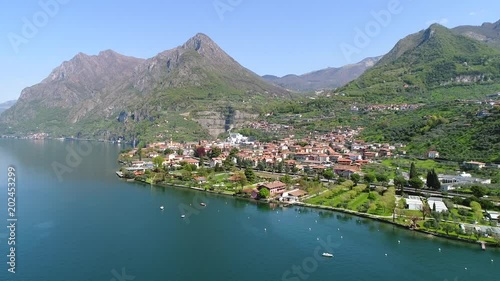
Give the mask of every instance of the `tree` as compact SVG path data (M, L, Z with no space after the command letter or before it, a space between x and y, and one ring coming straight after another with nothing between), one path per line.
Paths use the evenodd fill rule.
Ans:
M410 178L409 182L408 180L409 185L417 191L417 189L421 189L422 188L424 183L423 182L420 178L416 177L414 178Z
M152 159L152 160L155 167L155 168L159 169L159 168L163 167L163 163L165 160L162 156L158 156Z
M325 169L322 174L324 178L329 180L333 179L335 175L332 169Z
M409 177L409 179L418 178L418 174L416 169L415 164L413 161L410 166Z
M472 190L473 195L479 198L480 198L488 194L489 194L489 189L483 186L475 185L471 187L471 192Z
M359 174L355 173L353 173L350 178L351 178L351 179L354 183L354 184L356 187L359 182L361 178Z
M209 152L208 155L211 158L215 158L221 155L222 151L218 146L213 146Z
M425 220L427 216L431 214L431 210L427 202L423 202L422 208L421 210L423 218L423 220Z
M163 151L164 155L167 155L175 153L173 152L175 151L169 148L167 148Z
M483 213L481 207L481 206L478 202L474 201L471 201L470 203L470 207L473 213L473 216L475 220L479 222L479 221L483 220Z
M247 179L244 173L241 173L238 178L239 178L238 182L240 185L242 189L247 183Z
M435 190L440 190L441 188L441 184L439 180L438 176L434 169L430 170L428 170L426 180L426 185L431 188Z
M284 176L280 178L280 181L287 184L291 184L292 182L292 177L290 175L286 174Z
M406 199L404 198L402 198L398 200L397 205L397 209L400 211L397 213L401 214L399 215L400 217L402 213L403 215L403 211L406 207Z
M444 231L445 231L448 236L450 234L448 233L454 229L454 228L451 224L447 223L444 223L443 227L442 227Z
M192 179L192 176L191 171L185 170L184 169L181 173L181 178L183 181L187 181Z
M282 161L279 161L277 165L276 166L276 170L278 173L282 173L284 168L284 165Z
M137 146L138 149L141 149L146 147L146 145L144 141L140 141L138 145Z
M234 157L239 153L239 152L238 148L234 147L230 150L229 156Z
M394 178L394 185L401 190L401 194L403 194L404 187L407 183L406 179L401 175L399 175Z
M266 188L262 188L260 189L258 194L260 198L268 198L270 195L270 191Z
M214 172L223 172L223 168L221 167L220 163L216 163L216 165L214 167Z
M201 146L200 146L196 148L194 152L194 157L198 157L201 158L205 156L206 155L206 151L205 147Z
M139 156L139 161L142 161L142 149L140 146L137 151L137 153Z
M364 181L368 184L370 184L374 182L376 178L374 174L370 173L368 173L364 175Z
M384 173L378 173L375 175L377 182L382 183L387 183L388 181L388 175Z
M233 158L230 156L229 156L223 161L222 166L225 171L229 171L233 169L235 167L235 163L233 162Z
M256 176L255 178L255 174L252 168L251 167L247 167L244 172L247 180L251 183L255 182Z
M178 150L177 148L176 154L179 155L183 155L184 154L184 150L180 148Z

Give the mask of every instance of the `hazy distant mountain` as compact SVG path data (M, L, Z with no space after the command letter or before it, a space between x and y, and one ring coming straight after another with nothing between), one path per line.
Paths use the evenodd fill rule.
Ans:
M9 108L13 106L16 102L16 100L10 100L12 101L3 102L5 103L0 103L0 114Z
M301 75L296 75L292 74L281 77L270 75L263 76L264 79L275 84L293 91L303 92L312 91L323 89L334 89L344 85L357 78L376 63L381 57L377 57L367 58L357 63L347 65L337 68L330 67L322 70L315 71Z
M0 117L0 124L13 125L22 132L39 131L88 135L97 134L108 136L120 132L135 133L135 124L145 120L153 121L162 119L166 121L173 116L163 116L174 111L182 112L212 110L226 114L227 107L233 116L236 109L260 102L265 103L270 98L290 96L289 92L282 88L269 84L257 75L240 65L207 36L203 34L198 34L181 46L161 53L147 60L124 56L110 50L91 56L80 53L52 71L50 75L40 83L23 90L17 103ZM229 127L223 119L222 127ZM251 112L256 110L248 108Z
M471 25L460 26L453 28L452 31L458 34L464 35L471 38L478 40L491 46L500 49L500 20L494 23L484 23L480 26L469 26Z

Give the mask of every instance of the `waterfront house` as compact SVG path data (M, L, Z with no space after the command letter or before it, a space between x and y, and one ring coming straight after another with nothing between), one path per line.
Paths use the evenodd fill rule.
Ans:
M283 202L287 202L291 203L298 202L300 198L308 194L304 191L299 189L293 189L295 190L287 191L283 192L283 193L279 200Z
M257 188L259 191L263 188L265 188L269 190L270 194L271 197L275 196L284 192L286 188L286 184L280 181L275 181L273 182L269 182L261 184L259 184Z

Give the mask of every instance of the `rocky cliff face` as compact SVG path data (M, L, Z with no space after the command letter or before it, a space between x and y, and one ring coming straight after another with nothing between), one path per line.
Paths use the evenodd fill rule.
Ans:
M193 120L199 123L202 127L207 129L209 133L213 138L232 129L236 129L240 128L256 119L259 115L236 110L228 114L226 111L226 113L218 111L207 111L197 112L197 113Z

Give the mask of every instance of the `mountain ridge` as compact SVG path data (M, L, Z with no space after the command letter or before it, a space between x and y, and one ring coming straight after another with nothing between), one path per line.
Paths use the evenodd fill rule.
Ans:
M0 117L0 122L4 128L8 125L13 125L24 133L40 130L60 134L88 135L94 132L119 137L125 132L130 135L134 135L136 125L145 120L153 121L163 119L167 113L171 119L172 111L184 114L194 110L209 110L212 118L219 119L227 109L235 115L238 108L253 111L245 103L252 99L261 100L262 105L270 98L286 98L291 96L287 90L268 83L254 73L240 65L205 34L198 33L179 46L159 53L149 59L141 59L122 55L112 50L105 50L96 55L77 54L57 67L44 79L39 83L24 89L16 105L4 112ZM202 128L187 124L204 134L209 134L207 124L201 122ZM231 126L216 121L218 128L214 132L220 132L220 126L227 129ZM190 120L194 123L194 116Z
M329 67L322 69L308 72L300 75L290 74L280 77L273 75L266 75L262 76L264 79L277 85L293 91L304 92L328 89L333 89L340 87L357 78L368 69L375 65L382 56L372 57L366 58L361 61L360 62L339 67Z

